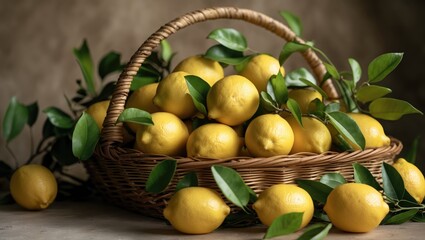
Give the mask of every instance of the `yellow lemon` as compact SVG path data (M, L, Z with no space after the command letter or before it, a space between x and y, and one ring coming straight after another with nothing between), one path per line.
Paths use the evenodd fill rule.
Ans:
M228 126L224 124L216 123L210 123L201 126L195 129L190 135L188 139L186 147L187 151L187 155L190 157L200 157L217 158L215 159L223 158L227 158L234 157L238 155L242 145L239 137L235 130Z
M285 71L283 67L280 66L279 61L275 58L269 55L265 54L259 54L259 55L252 57L239 74L245 77L253 82L259 92L266 91L267 83L269 79L272 75L276 75L280 71L282 75L285 75Z
M247 128L245 135L245 143L247 147L249 152L253 155L257 157L268 157L278 155L285 155L289 153L294 143L294 134L291 127L287 121L277 114L266 114L257 117L250 122Z
M360 129L365 139L365 148L376 148L390 145L390 137L386 136L383 128L381 124L377 120L370 116L366 114L358 113L348 113L349 116L356 122ZM352 144L353 149L359 149Z
M185 148L189 133L187 128L183 121L173 114L166 112L156 112L151 115L154 125L148 125L150 126L143 125L137 130L135 148L145 153L158 154L173 156L180 155L184 153Z
M302 152L322 153L330 150L332 142L332 138L330 133L328 129L324 123L317 119L312 117L302 117L303 127L298 123L295 117L291 116L286 118L293 131L294 135L294 143L290 153L291 154Z
M237 75L230 75L220 80L212 86L207 96L207 101L208 117L216 120L222 123L232 126L240 125L254 115L259 105L259 94L253 84L247 78Z
M137 108L146 111L150 113L153 113L161 111L161 109L153 103L153 97L155 96L158 85L158 83L152 83L141 87L133 92L129 97L127 102L125 108ZM138 127L140 127L140 124L130 123L126 123L129 128L134 132L137 132Z
M107 110L109 106L110 100L106 100L104 101L98 102L91 105L86 109L86 113L88 113L95 121L99 128L100 129L104 128L103 127L103 123L107 113Z
M424 176L420 170L413 164L408 162L404 158L399 158L392 166L398 171L402 178L406 189L409 193L418 203L422 203L425 196L425 181Z
M46 208L55 200L57 193L57 184L56 179L52 172L47 168L38 164L30 164L19 167L13 174L10 181L10 189L13 199L22 207L29 210L41 210Z
M303 89L294 89L288 92L288 97L295 100L298 104L302 113L308 113L309 111L309 106L312 101L316 99L318 99L323 102L323 98L321 94L317 91L313 89L305 88L301 88Z
M180 190L173 195L167 205L163 212L164 217L168 220L175 229L181 232L189 234L204 234L212 232L222 224L226 216L230 213L230 209L222 199L218 193L214 190L202 187L188 187Z
M207 82L211 86L220 79L224 77L224 71L221 65L216 61L205 58L200 55L195 55L197 56L192 56L185 59L180 62L175 68L173 72L179 71L183 71L191 75L195 75L201 78Z
M369 185L358 183L347 183L338 186L332 190L327 199L324 209L333 225L341 230L349 232L368 232L377 227L387 214L389 211L389 206L384 200L381 194L375 189Z
M265 225L270 226L275 218L287 213L296 212L302 212L303 216L301 225L299 229L305 227L311 220L313 216L314 210L314 206L313 201L310 195L303 189L293 184L276 184L263 191L259 196L257 200L253 205L253 208L256 212L261 222Z
M185 76L189 74L181 71L177 71L170 74L160 81L157 89L156 94L153 99L154 104L160 107L163 111L172 113L182 119L188 118L192 116L196 113L196 109L191 96L190 96L188 88L186 83Z

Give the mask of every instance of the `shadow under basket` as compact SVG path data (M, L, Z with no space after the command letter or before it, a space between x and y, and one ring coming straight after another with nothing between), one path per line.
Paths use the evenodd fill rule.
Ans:
M238 19L266 29L287 41L305 42L299 38L285 25L263 14L250 10L231 7L222 7L204 9L188 13L164 25L149 37L133 55L117 81L102 129L101 138L92 159L84 163L95 186L100 194L108 201L121 207L149 216L157 218L163 218L162 212L167 202L174 193L177 182L186 174L190 172L196 172L200 186L211 188L219 191L211 172L211 166L220 165L232 168L238 172L248 186L258 193L275 184L282 183L294 183L296 179L303 179L318 180L325 173L339 172L349 181L353 181L353 163L357 162L366 167L381 182L381 167L383 162L391 163L402 148L402 143L393 137L390 146L351 152L327 152L322 154L304 153L263 158L239 157L224 159L204 159L181 157L173 157L177 162L177 170L171 183L165 191L159 194L152 194L145 191L145 184L150 173L155 165L161 161L170 158L169 156L146 154L132 148L124 147L122 129L122 124L115 124L119 115L124 109L130 86L133 78L144 61L160 43L164 39L181 29L196 23L216 19ZM322 62L312 50L301 53L318 80L322 79L326 72ZM337 98L338 94L331 81L327 81L320 85L330 98ZM233 211L238 211L233 205L229 204Z

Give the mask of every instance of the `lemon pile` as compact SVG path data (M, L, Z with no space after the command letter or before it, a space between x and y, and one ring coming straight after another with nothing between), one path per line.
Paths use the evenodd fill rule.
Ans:
M206 58L201 55L192 56L182 60L171 73L164 77L160 82L146 85L134 91L129 97L125 107L144 110L152 114L154 125L148 126L132 123L125 123L135 136L134 148L149 154L157 154L173 156L185 156L201 158L230 158L238 156L263 157L292 154L303 152L323 153L331 149L333 139L332 130L321 121L308 115L302 117L303 127L299 124L293 116L287 112L262 114L259 113L261 91L266 91L268 81L270 77L279 73L284 75L285 71L276 58L266 54L258 54L250 59L240 71L225 75L223 68L218 62ZM389 140L379 123L371 122L376 120L353 114L353 119L359 122L359 126L365 135L368 147L377 147L389 144ZM195 75L204 80L210 87L206 99L207 114L200 114L191 96L185 78L189 75ZM290 89L288 96L298 102L302 114L308 113L312 101L316 100L323 101L322 95L316 90L310 88ZM194 119L203 121L201 125L194 125Z

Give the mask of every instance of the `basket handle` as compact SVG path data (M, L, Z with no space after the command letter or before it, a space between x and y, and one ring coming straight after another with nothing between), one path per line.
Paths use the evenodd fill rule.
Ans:
M133 55L120 75L114 90L103 126L100 143L102 148L111 146L116 143L118 144L123 142L122 124L116 124L117 119L124 109L132 80L145 60L160 43L160 42L179 30L196 23L217 19L239 19L267 29L287 41L291 41L295 40L304 44L304 40L299 38L284 24L266 15L252 10L233 7L218 7L216 8L208 8L191 12L173 20L164 25L149 37ZM322 62L314 52L310 49L301 53L318 80L321 81L326 71ZM323 90L331 97L338 97L337 91L330 81L326 81L322 86ZM108 149L103 149L108 152Z

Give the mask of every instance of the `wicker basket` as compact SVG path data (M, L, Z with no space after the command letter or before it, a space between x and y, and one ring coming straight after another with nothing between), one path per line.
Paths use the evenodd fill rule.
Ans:
M392 139L391 146L352 152L329 152L321 154L303 153L265 158L258 158L240 157L225 159L199 159L184 157L173 157L178 160L177 171L173 181L168 188L162 194L151 194L145 191L145 183L153 167L159 162L170 157L166 156L146 154L123 145L122 125L115 123L119 115L123 111L126 99L128 95L131 82L143 62L159 44L161 40L165 39L179 30L195 23L216 19L239 19L261 27L270 31L287 41L295 40L302 42L290 29L283 24L263 14L250 10L231 7L209 8L189 13L166 24L148 38L131 58L128 64L121 74L114 91L101 134L101 140L96 149L94 159L86 163L86 167L96 187L106 200L124 208L141 213L148 216L162 218L162 210L173 193L177 182L188 172L197 171L199 185L208 187L218 190L211 173L210 166L217 164L230 167L238 171L246 183L257 193L274 184L281 183L293 183L295 179L319 179L324 173L333 172L339 172L348 179L353 179L352 163L357 162L363 164L379 179L382 162L391 163L402 148L401 142L396 139ZM313 51L307 51L302 55L318 79L322 79L325 69L321 61ZM331 81L326 81L322 88L332 97L337 97L337 93Z

